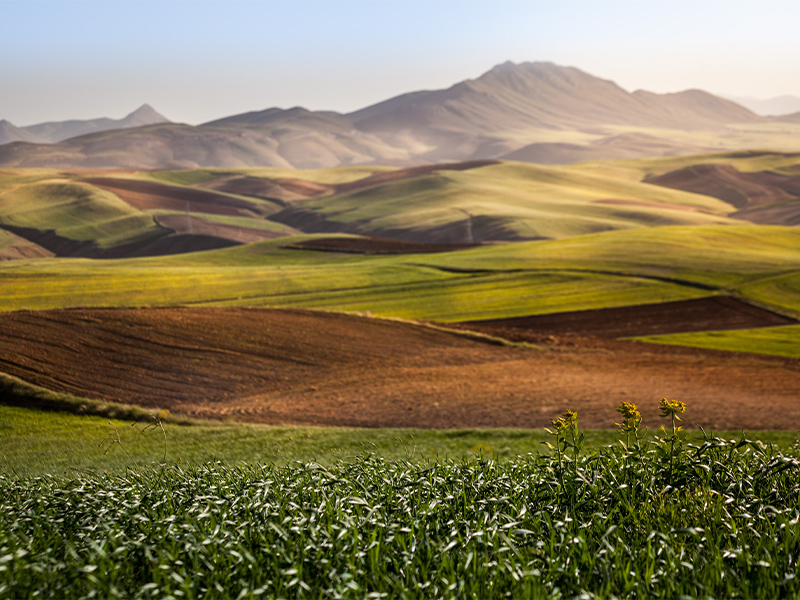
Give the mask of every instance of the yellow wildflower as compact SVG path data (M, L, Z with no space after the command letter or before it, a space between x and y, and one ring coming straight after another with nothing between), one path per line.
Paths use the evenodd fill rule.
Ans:
M642 417L635 404L626 402L622 402L616 410L618 412L623 416L623 424L616 423L622 432L631 432L636 430L642 419Z
M684 413L686 409L686 405L685 403L673 400L669 400L666 398L662 398L659 405L662 417L667 417L674 416L676 419L681 420L676 415Z

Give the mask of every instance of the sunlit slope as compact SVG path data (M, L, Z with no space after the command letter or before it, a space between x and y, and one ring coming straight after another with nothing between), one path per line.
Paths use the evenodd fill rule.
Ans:
M413 240L460 242L554 238L561 238L601 231L669 225L698 225L731 223L725 215L732 210L729 205L717 199L649 185L630 179L566 167L548 167L518 163L503 163L464 171L441 171L434 174L390 183L351 193L308 200L272 217L305 231L344 231L361 234L390 236Z
M293 228L265 219L265 215L281 208L260 198L251 198L179 185L156 183L145 173L115 173L103 175L20 170L15 172L0 172L0 228L24 238L43 252L65 257L117 258L131 256L170 254L222 247L298 233ZM14 254L5 253L4 258L15 258Z
M394 170L396 168L373 165L365 166L350 166L331 168L298 170L289 168L269 167L259 167L228 169L195 169L144 171L137 173L135 177L151 179L158 181L180 185L196 185L230 176L247 176L271 179L276 178L296 178L323 184L337 184L355 181L369 176L377 172Z
M281 248L291 238L207 252L165 257L103 261L52 259L10 262L0 265L0 310L53 308L67 306L223 305L286 306L365 311L384 316L451 321L513 316L677 300L719 293L733 293L792 314L800 314L800 230L780 227L739 226L735 227L676 227L609 232L566 240L504 244L442 254L374 256L336 254Z
M800 175L800 153L777 152L766 150L746 150L742 151L691 155L672 157L663 157L593 161L568 166L572 170L605 177L642 181L647 178L698 165L730 165L744 173L767 171L787 175Z
M561 240L495 245L432 257L428 261L443 267L457 267L467 263L474 269L491 269L500 264L507 270L522 270L546 268L626 273L684 281L688 283L730 289L800 270L800 229L791 227L744 225L730 226L669 227L608 232Z
M151 217L130 206L113 194L84 183L67 179L25 176L21 177L4 177L0 193L0 226L4 226L54 232L61 237L80 242L94 242L100 249L158 236L161 232Z

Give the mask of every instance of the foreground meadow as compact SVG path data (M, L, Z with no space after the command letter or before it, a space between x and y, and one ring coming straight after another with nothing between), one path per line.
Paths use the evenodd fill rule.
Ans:
M19 478L1 475L0 506L7 518L0 522L0 597L317 597L672 597L794 597L799 593L796 558L800 545L799 478L800 457L796 445L783 450L745 439L725 439L708 434L689 442L673 423L655 439L644 437L636 408L622 405L620 443L587 449L574 412L554 420L552 452L498 460L412 462L367 455L328 467L312 461L284 466L227 466L220 462L186 467L163 465L131 469L124 475ZM679 402L662 403L662 413L676 417L684 407Z

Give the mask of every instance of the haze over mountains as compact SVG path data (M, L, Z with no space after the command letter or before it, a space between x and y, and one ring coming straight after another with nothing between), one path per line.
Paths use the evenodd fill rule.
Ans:
M790 95L784 95L767 99L761 99L750 97L727 96L725 97L745 107L759 115L766 116L782 116L800 112L800 98Z
M147 106L123 119L129 129L108 129L106 120L39 125L15 130L9 123L0 123L0 135L18 135L18 141L0 146L0 167L103 168L171 168L275 166L297 168L316 168L358 164L404 165L486 159L508 159L557 164L589 159L686 154L731 148L736 142L709 147L702 132L725 132L729 124L761 124L769 121L736 103L697 89L665 95L641 91L629 93L614 83L576 69L543 62L515 64L507 61L475 79L464 81L447 89L407 93L349 114L293 108L286 110L275 108L227 117L197 126L170 123ZM93 123L96 132L63 139L79 129L76 123ZM47 145L41 144L41 138L65 140ZM138 128L131 117L143 118ZM669 132L687 132L677 138Z
M0 121L0 144L22 141L34 143L55 143L75 137L91 133L110 130L125 129L160 123L169 123L168 119L156 111L148 104L144 104L136 110L121 119L102 118L87 120L72 120L57 122L47 122L24 127L18 127L5 120Z

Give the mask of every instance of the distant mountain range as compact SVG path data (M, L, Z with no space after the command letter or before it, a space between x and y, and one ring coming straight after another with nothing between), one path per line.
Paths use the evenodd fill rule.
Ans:
M725 98L729 99L747 108L758 115L767 116L782 116L800 112L800 98L790 95L785 95L768 99L760 99L749 97L725 96Z
M585 159L687 154L711 150L695 143L661 137L663 131L701 132L722 130L729 124L765 123L765 119L736 103L697 89L665 95L641 91L630 93L610 81L597 78L575 68L540 62L516 64L507 61L474 80L464 81L444 90L422 91L405 94L349 114L324 111L314 112L298 107L286 110L275 108L227 117L197 126L171 123L147 106L118 122L107 120L54 123L14 129L10 123L0 122L0 135L17 135L19 140L0 146L0 167L105 168L172 168L272 166L298 168L316 168L355 164L399 165L504 158L537 162L564 163ZM62 140L45 146L40 139ZM86 133L90 122L96 133Z
M71 120L59 122L49 122L23 127L18 127L5 120L0 121L0 144L4 144L19 141L35 143L54 143L91 133L120 129L125 129L160 123L169 123L168 119L154 110L151 106L145 104L125 117L117 120L106 118L87 120Z

